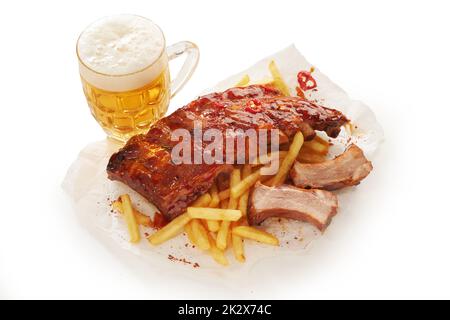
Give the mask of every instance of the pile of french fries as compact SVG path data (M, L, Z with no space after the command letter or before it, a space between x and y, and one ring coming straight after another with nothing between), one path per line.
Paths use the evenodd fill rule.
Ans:
M325 161L330 146L329 142L317 136L311 141L305 142L302 133L298 132L286 148L277 153L260 157L254 163L235 167L231 173L228 180L219 184L216 182L209 191L196 200L185 212L151 235L147 239L151 245L159 245L171 239L184 232L191 243L197 248L207 253L218 263L225 266L229 264L226 254L227 250L231 249L236 260L242 263L246 260L244 245L244 240L250 240L269 245L278 246L280 241L274 236L260 229L248 225L247 216L249 197L252 188L259 182L269 186L277 186L285 183L289 176L289 172L296 160L301 162L312 163ZM151 218L133 208L129 195L125 194L113 203L113 208L122 214L127 225L130 236L130 242L136 243L141 240L139 225L152 227L153 223ZM274 60L268 65L273 79L269 84L277 88L285 95L289 95L289 88L283 80ZM272 176L265 176L261 173L263 166L270 165L270 161L279 161L280 165L277 173ZM250 77L246 74L236 86L245 86L250 84Z

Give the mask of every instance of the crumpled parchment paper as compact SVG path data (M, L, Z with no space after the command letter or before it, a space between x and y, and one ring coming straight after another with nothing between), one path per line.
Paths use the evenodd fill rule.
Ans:
M242 264L235 261L232 252L228 250L230 266L224 267L215 263L210 256L191 246L185 235L179 236L158 247L150 246L144 238L139 245L129 244L126 225L121 217L111 209L111 202L121 194L129 193L135 206L143 212L152 215L157 209L139 195L123 184L108 180L105 169L110 156L121 145L109 140L88 144L68 170L62 186L73 201L75 210L81 224L89 229L94 236L108 247L110 251L128 264L133 268L142 270L172 272L181 272L190 277L232 283L240 282L246 279L255 265L267 259L274 259L283 254L301 257L314 239L320 238L320 232L307 223L276 219L267 220L263 225L269 231L278 236L281 242L281 247L274 247L245 241L246 263ZM342 111L357 128L352 134L343 129L332 147L332 153L337 154L341 153L351 140L362 148L369 160L383 140L383 131L371 109L360 101L351 100L346 93L326 76L316 66L313 75L317 82L317 91L307 91L307 98L329 107ZM230 77L204 92L222 91L233 86L247 73L252 81L271 79L268 67L270 61L274 59L293 96L297 85L297 73L301 70L309 70L312 65L304 58L293 45L260 61L248 69ZM357 187L339 193L339 214L343 214L351 199L359 191ZM142 233L152 234L153 230L142 228Z

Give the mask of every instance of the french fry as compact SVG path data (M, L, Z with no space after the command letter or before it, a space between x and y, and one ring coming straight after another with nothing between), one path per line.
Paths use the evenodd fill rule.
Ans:
M122 204L120 200L115 200L112 204L113 209L117 211L122 214L123 214Z
M273 176L267 175L261 175L261 168L258 168L252 173L248 176L240 181L240 183L233 188L235 193L239 197L254 186L256 182L261 181L259 182L264 182L274 177ZM232 195L232 189L227 189L220 192L219 196L221 200L221 208L227 208L223 204L225 200L229 199Z
M209 205L212 199L208 192L198 198L192 205L192 207L204 207Z
M243 195L246 191L253 187L256 182L260 180L261 176L261 172L260 169L256 170L256 171L240 181L240 183L232 187L231 188L230 192L230 196L234 198L238 198Z
M349 136L353 135L356 129L356 127L351 123L349 122L345 124L344 127Z
M225 221L235 221L239 220L242 216L242 214L239 210L233 209L207 208L209 207L188 207L187 213L191 219L200 219L220 221L224 220Z
M239 199L239 203L238 208L241 212L241 213L243 217L246 221L248 203L249 195L249 190L248 190L244 192ZM251 166L249 165L245 165L242 170L242 178L244 179L251 175Z
M327 160L326 155L328 154L330 143L324 139L318 136L317 136L311 141L306 141L301 149L297 158L298 161L302 163L319 163Z
M240 197L239 202L239 206L238 208L240 212L241 210L242 216L245 220L247 216L248 203L249 195L249 191L247 191Z
M184 228L190 241L195 245L200 247L202 246L206 246L204 245L205 241L203 241L200 245L199 241L197 241L194 230L193 225L195 225L194 221L190 221L192 222L187 223ZM207 193L197 199L192 205L196 207L208 206L210 204L212 197Z
M193 245L198 246L196 242L196 241L192 228L192 221L185 225L184 229L186 233L188 238Z
M279 241L277 238L270 234L266 232L252 227L246 226L238 226L234 228L233 227L232 233L243 238L254 240L262 243L277 246L279 246Z
M242 263L246 262L245 261L245 258L243 241L242 237L238 236L239 235L232 234L232 240L233 252L236 259L238 261Z
M304 142L304 144L302 148L309 149L310 151L310 152L321 155L326 155L328 152L328 148L325 146L316 142L312 141L308 142Z
M302 163L318 163L326 161L326 156L324 155L318 154L314 152L309 149L304 149L302 148L297 158L298 161Z
M227 243L227 247L233 248L232 247L232 224L234 223L230 222L230 225L228 229Z
M273 84L282 94L286 96L290 96L290 92L288 87L284 81L278 69L274 60L272 60L269 65L269 69L273 78Z
M143 214L135 209L134 208L133 212L136 218L136 220L138 224L143 226L150 227L154 224L153 223L150 217Z
M229 208L228 207L229 199L224 199L226 200L221 201L220 208L225 209Z
M242 196L245 192L252 188L255 184L255 183L259 181L264 182L272 178L272 176L265 175L261 175L261 168L258 168L252 173L240 181L238 184L231 188L223 191L219 193L219 197L225 199L229 197L234 197L238 198Z
M321 155L325 155L328 153L329 147L329 142L316 135L316 136L313 140L309 141L305 141L303 147L301 148L310 149L312 153L313 152Z
M223 251L227 248L228 238L229 233L230 221L225 221L225 220L221 222L220 228L217 234L216 243L217 248Z
M154 224L153 223L150 217L145 215L139 211L137 209L133 208L133 212L136 219L136 222L140 225L147 226L145 227L150 227ZM113 209L117 211L122 214L123 214L123 210L121 201L119 200L115 200L112 204Z
M210 249L209 251L214 260L218 263L222 265L226 266L229 264L227 259L223 251L217 248L216 244L216 240L212 238L213 237L209 234L208 233L208 237L210 244Z
M216 243L217 248L221 250L225 250L227 246L229 234L230 221L222 219L223 220L220 226L220 228L217 234ZM240 181L240 169L234 169L231 174L230 179L230 189L237 185ZM238 207L239 198L231 194L228 204L228 210L234 210ZM237 210L241 216L242 216L241 211Z
M230 195L230 189L225 189L227 190L224 190L220 192L219 193L219 197L220 201L225 201L223 200L229 199Z
M130 237L130 242L134 243L138 243L140 240L140 234L139 227L136 220L135 216L133 212L133 208L131 202L131 200L128 194L125 194L120 196L123 212L124 218L127 224L128 230Z
M221 199L220 199L217 186L218 185L214 184L213 185L210 190L211 198L211 203L210 201L209 207L213 208L217 208L219 206L220 202Z
M209 231L213 232L217 232L220 228L220 224L219 221L215 220L206 220L206 224Z
M198 219L193 219L189 224L191 225L193 236L195 243L197 243L198 247L203 250L209 250L210 248L210 243L208 237L207 231L206 230Z
M252 174L252 169L250 165L244 165L244 168L243 166L241 176L243 179L246 178Z
M217 208L220 204L220 200L217 185L214 183L210 190L211 200L210 204L209 205L210 208ZM209 231L213 232L217 232L218 231L220 227L220 223L218 221L214 220L206 220L206 224Z
M150 243L154 245L160 244L174 237L180 233L183 229L186 224L191 221L191 217L186 213L184 213L176 218L170 222L165 226L147 238Z
M285 180L289 172L297 157L302 146L304 141L303 134L299 131L295 136L292 142L287 155L283 161L278 172L275 176L271 182L270 186L276 186L280 184L284 183Z
M239 184L241 180L241 173L239 169L233 169L232 174L231 172L230 182L231 194L230 199L228 205L228 209L237 209L240 195L235 195L237 194L233 193L233 188Z
M265 155L262 156L257 159L256 162L251 164L252 167L264 165L269 163L275 159L280 160L280 161L286 157L288 152L286 151L278 151L278 152Z
M242 263L244 263L245 262L244 245L242 237L231 232L232 246L234 255L236 260ZM232 230L238 224L234 223L232 225Z
M209 205L211 201L211 197L208 192L199 197L191 206L194 207L205 207L209 206Z
M328 145L329 146L330 144L329 139L328 141L326 137L324 138L323 138L319 135L318 134L312 139L314 140L311 140L324 145Z
M248 74L247 74L243 76L241 80L237 83L236 83L235 87L240 87L247 86L249 84L250 80L250 78Z

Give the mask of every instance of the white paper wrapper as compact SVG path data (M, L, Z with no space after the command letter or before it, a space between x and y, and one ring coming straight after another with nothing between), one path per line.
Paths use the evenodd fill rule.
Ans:
M63 183L63 188L74 201L74 206L80 222L85 226L116 255L121 259L126 259L130 266L142 270L143 266L152 271L181 272L190 277L223 282L230 285L246 280L257 262L263 263L265 259L274 259L285 254L300 256L314 239L320 237L320 233L309 224L296 221L273 219L265 221L263 227L281 240L281 247L272 247L245 241L246 261L243 265L235 261L230 249L227 254L231 265L226 268L215 263L210 256L191 246L184 235L176 238L160 246L154 247L149 245L144 238L139 245L133 245L128 242L127 228L122 218L111 210L111 202L121 194L129 193L133 202L142 212L153 215L156 209L139 195L121 183L108 181L105 169L109 158L120 146L108 140L104 140L87 146L79 155L78 159L72 164ZM313 75L317 82L317 91L308 91L307 97L324 105L342 111L357 128L351 135L344 129L332 147L332 154L340 154L350 141L361 147L369 160L383 139L383 132L372 111L364 103L350 99L346 93L315 67ZM223 81L204 92L222 91L233 86L247 73L253 81L270 79L269 62L274 60L294 96L297 84L297 73L301 70L309 70L311 66L293 45L262 60L250 68ZM339 193L340 213L345 211L351 197L358 192L358 188L353 188ZM153 230L142 228L142 233L152 234Z

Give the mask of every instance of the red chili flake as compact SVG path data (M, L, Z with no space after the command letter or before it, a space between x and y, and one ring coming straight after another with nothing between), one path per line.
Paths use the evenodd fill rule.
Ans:
M316 80L312 77L311 72L315 71L313 70L315 69L311 68L311 71L300 71L297 76L298 84L299 82L299 87L304 91L310 90L316 88L317 86Z
M316 88L317 84L315 80L308 71L300 71L297 76L299 85L301 89L305 91L310 90Z

